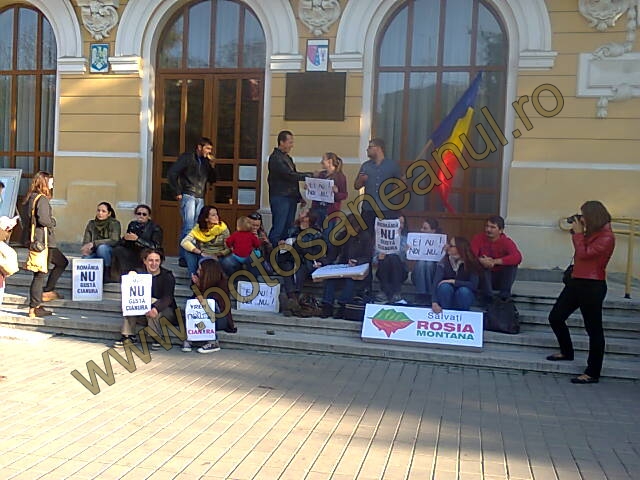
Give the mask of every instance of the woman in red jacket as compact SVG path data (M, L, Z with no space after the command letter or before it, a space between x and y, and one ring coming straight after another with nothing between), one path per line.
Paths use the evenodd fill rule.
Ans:
M579 307L583 317L585 328L589 337L589 354L584 374L571 379L572 383L579 384L598 383L603 361L605 343L602 322L602 307L607 290L605 269L612 255L615 245L615 238L610 226L611 215L600 201L588 201L581 206L581 216L573 216L572 239L574 247L574 265L572 275L557 300L549 316L549 322L558 340L560 353L547 356L548 361L570 361L574 359L574 351L566 319Z

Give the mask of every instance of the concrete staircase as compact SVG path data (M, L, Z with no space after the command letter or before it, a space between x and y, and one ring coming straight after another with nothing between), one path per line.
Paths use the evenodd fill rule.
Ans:
M583 328L580 315L574 315L569 322L576 351L576 360L572 362L547 362L544 357L557 351L556 341L547 323L547 315L562 286L559 282L517 281L513 291L521 316L521 334L513 335L484 332L484 350L477 352L431 347L377 344L360 341L360 322L331 319L287 317L280 314L247 313L235 310L233 315L239 330L236 334L218 333L223 348L281 351L395 359L453 365L541 372L576 374L582 371L586 363L588 340ZM4 301L0 313L0 325L55 334L83 337L105 341L105 347L118 337L122 320L120 305L119 284L105 285L104 301L100 302L71 302L71 279L69 271L64 273L57 290L65 295L65 299L47 303L54 313L51 317L31 319L27 316L28 289L31 279L31 272L21 271L8 279ZM640 293L634 291L633 300L623 298L622 284L610 282L605 308L605 323L606 349L603 376L633 379L640 379ZM186 270L178 267L176 258L169 258L164 266L173 270L177 278L176 298L180 306L191 296ZM404 284L408 301L414 297L411 284Z

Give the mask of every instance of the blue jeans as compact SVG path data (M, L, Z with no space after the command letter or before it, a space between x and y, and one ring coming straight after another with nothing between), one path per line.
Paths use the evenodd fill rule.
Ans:
M270 205L272 216L272 227L268 235L270 243L275 247L277 246L279 241L287 238L287 231L294 223L297 206L297 202L295 198L287 196L279 196L275 195L269 197Z
M111 267L112 252L112 248L110 245L102 244L97 247L95 251L88 255L81 256L84 258L93 259L98 258L102 258L103 260L104 267Z
M182 219L182 227L178 244L183 240L195 225L200 211L204 205L204 198L197 198L191 195L183 194L179 206ZM186 261L185 251L181 246L179 249L179 254L180 258L184 258Z
M436 270L437 262L431 261L423 261L417 261L412 272L412 281L416 288L418 294L426 295L424 294L432 295L433 291L433 280Z
M193 253L192 252L184 251L184 257L186 262L189 275L195 274L197 271L200 259L202 258L202 255Z
M450 309L464 311L468 311L473 303L475 298L475 295L473 291L467 287L455 287L451 284L447 283L442 283L437 288L438 304L444 309Z
M322 303L333 305L335 297L336 288L341 285L340 294L338 298L338 303L345 304L353 299L354 295L356 280L349 278L335 278L331 279L324 280L324 291L322 301Z
M245 257L247 258L240 257L234 254L231 254L219 259L220 264L226 276L229 277L234 273L239 270L245 265L249 265L251 261L251 257Z

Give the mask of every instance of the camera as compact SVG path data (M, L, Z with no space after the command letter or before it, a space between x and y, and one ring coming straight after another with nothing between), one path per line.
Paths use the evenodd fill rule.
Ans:
M576 214L566 218L566 222L569 224L571 224L578 221L582 218L582 215L580 214Z

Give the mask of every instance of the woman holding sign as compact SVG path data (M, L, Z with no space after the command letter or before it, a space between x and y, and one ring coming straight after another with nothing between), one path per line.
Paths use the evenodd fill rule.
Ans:
M475 300L475 295L478 288L479 280L482 267L472 251L469 241L463 237L452 237L446 247L447 253L437 265L433 286L432 309L434 313L438 314L444 309L468 311Z
M315 177L320 179L333 180L334 182L333 186L334 202L330 203L317 201L312 201L311 211L316 217L322 221L329 215L340 210L341 202L348 197L346 177L342 171L343 165L343 160L333 152L328 152L322 155L321 165L323 169ZM335 218L328 222L326 230L329 231L339 220Z
M115 347L122 347L127 343L132 344L136 342L136 323L147 323L151 329L160 336L162 331L161 324L161 319L165 319L173 325L177 325L178 323L175 311L177 307L175 300L175 279L173 273L161 266L164 259L164 254L161 249L144 249L142 256L144 268L137 272L130 272L130 274L142 273L152 275L151 302L151 309L142 315L125 316L121 330L121 339L115 343ZM155 340L150 348L157 350L162 346Z
M204 206L199 213L196 226L190 232L181 242L181 246L185 249L185 256L189 273L192 274L196 273L198 267L198 263L201 258L206 257L218 259L229 254L230 250L225 243L226 238L230 237L230 232L226 224L220 220L217 209L212 206Z
M412 273L412 281L416 288L417 296L416 300L419 305L424 305L429 306L432 302L432 297L433 281L435 274L437 263L436 261L418 260L415 264ZM419 233L436 234L442 234L438 220L434 218L427 218L423 223Z
M192 288L195 293L195 298L198 299L201 305L207 305L207 299L211 299L215 300L216 308L216 312L207 312L208 316L214 315L215 327L216 332L223 330L228 333L236 333L237 329L234 323L231 311L230 296L228 285L228 280L219 262L213 259L203 259L199 264L197 271L192 277L193 284ZM221 350L217 340L213 340L207 342L197 349L198 353L210 353ZM192 342L185 340L182 347L183 352L192 352Z
M376 276L380 282L381 288L387 299L387 303L397 303L406 304L405 300L401 298L400 294L402 285L408 277L408 268L406 262L407 240L408 228L406 224L406 217L402 214L398 217L399 225L398 235L400 236L400 245L398 253L387 253L377 252L373 259L373 265L377 265Z

